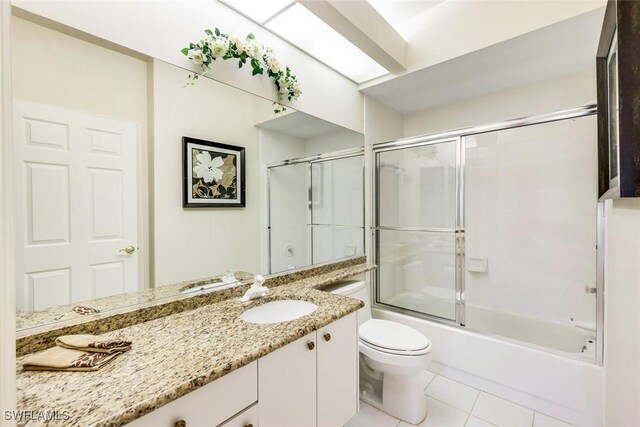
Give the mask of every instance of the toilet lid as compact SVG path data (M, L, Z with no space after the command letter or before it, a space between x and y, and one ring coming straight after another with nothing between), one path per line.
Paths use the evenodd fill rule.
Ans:
M359 331L360 339L374 346L381 348L400 351L415 351L427 348L430 344L429 340L421 333L410 327L396 322L378 319L370 319L359 327Z

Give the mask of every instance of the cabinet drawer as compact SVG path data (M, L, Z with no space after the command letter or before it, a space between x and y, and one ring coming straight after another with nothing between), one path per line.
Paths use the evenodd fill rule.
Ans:
M214 427L229 419L239 412L257 402L257 361L252 363L218 379L128 424L135 427L174 427L179 420L185 421L187 427Z
M259 411L258 404L256 404L251 407L240 413L235 416L218 427L259 427Z

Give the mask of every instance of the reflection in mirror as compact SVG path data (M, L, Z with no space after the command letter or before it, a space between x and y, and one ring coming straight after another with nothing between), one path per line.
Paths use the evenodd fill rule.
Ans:
M270 120L260 124L261 148L266 167L268 220L266 234L267 247L266 270L272 273L295 269L305 265L322 263L364 254L363 165L362 135L326 122L310 121L310 116L297 112Z
M84 40L14 15L12 30L15 153L14 176L17 198L17 327L25 329L154 301L230 287L259 273L268 274L363 254L363 190L362 135L290 108L275 116L271 101L207 78L185 88L188 70L97 40ZM245 148L246 207L208 207L182 208L183 175L183 136ZM194 170L186 172L211 187L233 180L240 164L224 155L222 168L213 154L209 167L220 168L221 174L204 175ZM47 70L32 66L34 51ZM289 166L271 167L289 162Z

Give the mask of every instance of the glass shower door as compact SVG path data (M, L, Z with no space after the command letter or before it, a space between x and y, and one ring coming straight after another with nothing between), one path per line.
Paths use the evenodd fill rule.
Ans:
M364 255L364 203L363 192L364 184L363 180L364 160L363 155L350 156L315 162L311 164L311 198L312 260L315 264Z
M309 181L309 163L299 163L270 168L268 172L269 190L269 257L270 274L276 273L311 265L310 240L311 240L308 226L310 214L308 203Z
M376 152L377 195L376 244L378 268L376 286L376 303L453 321L461 322L462 310L458 309L461 299L461 287L456 244L462 233L461 218L459 214L458 189L460 185L460 166L461 149L459 138L415 146Z

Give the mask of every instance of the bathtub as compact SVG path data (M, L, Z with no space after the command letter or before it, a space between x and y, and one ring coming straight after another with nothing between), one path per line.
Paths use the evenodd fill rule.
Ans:
M541 350L548 350L558 354L590 362L595 362L595 332L575 326L569 322L561 322L549 321L506 311L497 310L477 305L467 303L465 307L466 319L466 327L471 330L519 341L526 345L537 347Z
M532 347L577 359L591 362L595 362L595 322L593 331L583 327L578 327L569 322L560 322L547 320L512 312L486 307L467 301L465 305L465 322L467 329L516 341ZM433 286L421 287L418 291L408 290L397 292L384 300L387 304L450 319L455 317L455 291L451 289Z
M603 417L602 399L603 387L603 368L585 360L577 360L581 355L586 340L593 336L593 332L560 323L547 322L467 304L466 308L467 324L484 331L478 334L467 328L457 327L421 319L379 308L372 308L373 317L400 322L418 330L428 337L433 345L431 370L445 376L538 411L577 426L601 426ZM514 339L533 343L525 345L515 343ZM553 352L547 351L542 347L549 347ZM527 322L525 329L520 322ZM503 335L505 339L495 335Z

